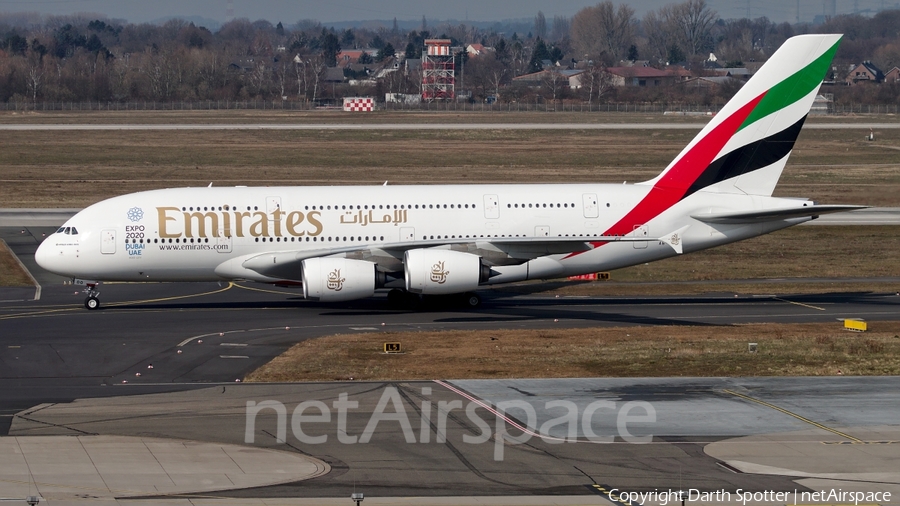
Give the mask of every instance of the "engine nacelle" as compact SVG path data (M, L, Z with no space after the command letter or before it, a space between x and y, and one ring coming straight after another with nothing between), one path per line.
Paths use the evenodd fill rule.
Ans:
M481 257L467 253L441 249L414 249L406 251L404 256L405 282L407 292L423 294L451 294L467 292L475 289L489 278L491 274L490 268L482 263Z
M341 258L313 258L302 261L302 277L304 298L332 302L354 300L373 296L376 286L376 269L374 263L366 261Z

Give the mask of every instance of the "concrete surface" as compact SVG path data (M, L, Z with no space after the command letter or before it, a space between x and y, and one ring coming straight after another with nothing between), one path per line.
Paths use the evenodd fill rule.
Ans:
M197 494L233 489L255 487L300 481L327 474L331 467L317 459L300 454L244 446L141 437L77 435L66 436L0 437L0 497L23 497L36 494L49 501L77 501L142 496Z

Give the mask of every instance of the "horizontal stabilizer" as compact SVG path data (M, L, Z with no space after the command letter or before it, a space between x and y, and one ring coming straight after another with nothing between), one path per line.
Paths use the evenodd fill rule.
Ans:
M683 234L691 225L687 225L663 237L659 238L659 241L663 242L669 245L679 255L683 253Z
M810 205L803 207L795 207L784 209L773 209L757 211L725 213L700 214L690 216L702 222L720 224L749 224L774 221L778 221L795 218L814 217L824 214L844 212L867 208L869 206L841 205Z

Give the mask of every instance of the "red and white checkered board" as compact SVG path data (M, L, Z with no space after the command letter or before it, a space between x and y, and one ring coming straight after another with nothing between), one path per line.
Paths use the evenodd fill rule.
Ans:
M373 111L374 104L372 98L360 98L358 99L345 99L343 106L343 111L354 112L369 112Z

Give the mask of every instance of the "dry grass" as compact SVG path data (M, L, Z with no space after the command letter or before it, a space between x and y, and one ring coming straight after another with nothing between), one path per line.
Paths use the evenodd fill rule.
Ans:
M536 294L548 296L573 297L646 297L671 296L772 296L789 297L793 295L818 294L900 293L900 282L893 280L882 280L874 279L852 282L837 280L817 282L802 278L784 281L750 280L725 281L709 283L677 282L648 283L610 282L572 282L563 280L546 282L530 282L512 285L502 285L496 289L505 292Z
M604 182L640 181L652 178L696 135L694 130L599 131L588 130L348 131L322 129L318 131L139 131L5 132L0 141L0 207L82 207L102 199L129 192L174 186L251 185L379 184L388 179L391 183ZM877 132L877 142L864 142L862 130L804 130L775 195L802 196L830 203L858 203L882 206L896 205L900 187L900 165L895 148L900 148L900 129ZM349 116L338 113L284 113L275 111L179 112L110 113L94 112L0 115L0 122L135 122L139 123L344 122L455 122L464 121L529 122L686 121L657 115L598 115L562 113L503 114L390 112L371 116Z
M503 291L569 296L644 296L718 294L776 294L890 292L900 291L900 238L896 226L799 226L751 239L707 250L612 271L610 281L582 282L553 281L549 282L531 282L499 287Z
M34 286L31 280L17 261L5 241L0 240L0 287L27 287Z
M900 375L900 322L873 322L868 333L853 333L842 330L840 322L821 324L706 326L677 326L536 330L418 332L336 335L301 343L247 376L246 381L269 382L287 381L382 380L572 377L767 376L858 375ZM382 353L382 343L400 340L405 354L389 355ZM748 342L758 342L758 353L748 353Z
M614 280L640 282L729 280L768 278L790 278L811 277L820 278L885 277L900 276L900 237L895 226L800 226L776 232L748 240L665 260L615 271Z

